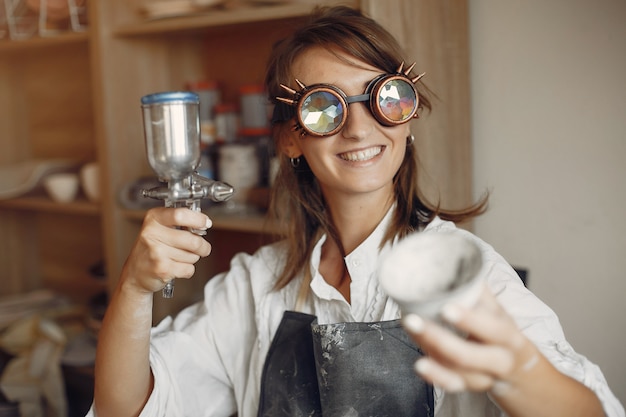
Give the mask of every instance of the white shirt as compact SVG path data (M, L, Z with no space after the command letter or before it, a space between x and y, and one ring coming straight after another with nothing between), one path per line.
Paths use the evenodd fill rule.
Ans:
M257 416L261 376L266 354L285 310L293 310L302 277L296 279L278 292L272 288L283 261L283 242L260 248L254 255L238 254L232 260L230 270L211 279L205 286L204 301L186 308L175 319L167 318L152 330L150 362L155 379L154 389L141 415L146 416L230 416L237 413L239 417ZM522 330L560 371L580 381L597 394L608 417L624 417L624 409L610 390L600 369L584 357L576 353L565 339L557 317L552 310L526 289L515 272L493 248L467 231L456 228L453 223L435 219L425 229L450 231L468 236L479 245L487 265L485 280L500 302ZM311 291L303 312L316 315L319 323L366 322L399 319L399 307L380 290L376 272L379 258L391 248L387 245L380 250L379 246L390 219L388 214L375 231L345 259L352 281L350 289L352 304L348 304L336 289L328 284L318 272L323 237L317 243L312 255L312 274ZM483 417L504 415L485 393L447 393L435 388L435 417Z

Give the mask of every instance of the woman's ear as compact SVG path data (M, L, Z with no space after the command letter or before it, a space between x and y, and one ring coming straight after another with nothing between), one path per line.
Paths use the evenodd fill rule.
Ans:
M294 132L289 129L283 129L279 134L279 152L280 152L290 158L297 158L303 154L298 142L299 132Z

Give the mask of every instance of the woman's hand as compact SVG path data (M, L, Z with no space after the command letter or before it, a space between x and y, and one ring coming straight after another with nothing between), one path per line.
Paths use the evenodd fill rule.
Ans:
M493 400L510 416L603 416L602 408L595 394L578 382L561 373L545 358L534 344L519 330L514 321L499 304L494 295L485 287L477 304L471 309L452 304L445 306L442 312L443 320L454 327L458 332L411 314L404 317L403 322L406 330L427 355L416 362L415 369L425 380L450 392L467 391L477 391L488 392Z
M204 238L184 229L195 229L206 230L212 226L211 220L204 214L185 208L154 208L147 212L139 235L124 266L121 277L125 285L129 285L142 292L155 292L163 288L167 282L175 278L190 278L195 272L195 263L202 257L208 256L211 251L211 245Z
M533 344L520 332L512 319L500 306L491 292L485 287L476 306L471 309L452 304L445 306L442 312L443 319L468 337L461 337L456 333L433 322L426 321L415 315L407 315L403 321L406 329L428 355L416 363L416 371L430 382L449 391L487 391L501 388L510 381L521 376L536 363L539 353Z

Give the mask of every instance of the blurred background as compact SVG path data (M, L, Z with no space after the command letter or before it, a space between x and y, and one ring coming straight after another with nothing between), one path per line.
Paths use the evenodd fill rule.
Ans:
M418 65L416 71L426 71L425 83L437 94L434 112L412 124L428 194L435 193L447 207L463 207L487 190L491 193L490 210L469 227L526 274L528 287L557 312L572 346L601 367L613 391L626 404L625 316L626 222L621 214L626 203L626 108L626 0L526 0L89 0L0 0L0 271L0 384L8 397L8 388L22 389L24 358L37 357L39 375L30 381L39 388L43 382L58 391L20 401L20 406L55 407L48 415L82 416L91 403L94 349L102 315L147 208L164 203L143 198L140 191L159 184L146 160L139 97L159 91L192 90L200 95L201 174L238 185L237 205L206 204L202 207L214 218L209 240L216 243L212 256L199 262L195 280L181 281L172 300L155 295L154 322L203 297L201 289L208 278L226 269L234 252L254 250L281 227L263 219L276 160L267 131L269 109L260 86L271 45L301 23L313 5L343 3L360 8L394 33Z
M477 196L486 189L491 191L490 210L475 222L475 232L490 243L512 263L528 269L529 287L558 313L569 340L578 351L600 365L615 394L626 404L626 356L622 353L626 340L625 308L626 280L626 220L623 215L626 204L626 106L626 2L622 0L603 0L592 2L582 0L520 1L470 0L469 7L474 192Z

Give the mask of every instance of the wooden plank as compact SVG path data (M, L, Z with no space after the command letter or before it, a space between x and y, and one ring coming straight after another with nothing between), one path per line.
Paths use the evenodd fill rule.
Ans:
M244 5L231 9L209 9L204 12L194 13L187 16L156 19L137 19L134 23L118 27L114 32L116 36L134 36L160 34L187 31L232 25L248 24L262 21L267 22L288 19L309 14L315 5L343 4L358 7L358 1L354 0L339 1L335 0L318 0L314 3L310 2L297 2L275 5L266 4L262 6Z
M6 200L0 200L0 208L12 209L15 210L67 214L93 216L98 216L101 211L99 205L84 198L80 197L76 200L68 203L60 203L53 201L48 196L29 196Z
M7 39L0 40L0 54L3 54L11 52L16 52L20 53L27 50L38 49L43 49L71 43L82 43L86 44L88 40L88 32L65 32L58 35L49 37L40 37L36 36L30 39L17 41L6 38Z
M102 261L102 236L99 218L86 216L62 215L47 213L41 213L36 216L39 233L41 283L43 287L57 291L83 303L87 302L92 296L105 289L105 282L90 275L90 270L93 266Z
M22 293L39 288L41 284L40 274L39 251L38 239L40 235L35 222L30 215L25 215L21 212L0 210L0 248L0 263L2 270L0 277L0 296Z
M416 144L421 164L420 181L422 189L428 198L435 203L440 200L444 208L459 208L467 206L472 200L471 133L470 114L468 15L466 0L443 0L439 1L421 0L362 0L362 9L389 30L400 42L409 60L417 61L416 72L426 72L423 82L432 92L433 111L412 123L412 131L416 138Z
M66 45L62 48L48 48L20 57L23 74L21 92L28 104L27 122L30 128L29 137L31 144L31 156L37 158L73 158L86 161L95 160L95 150L93 130L90 69L88 59L89 53L87 44Z

